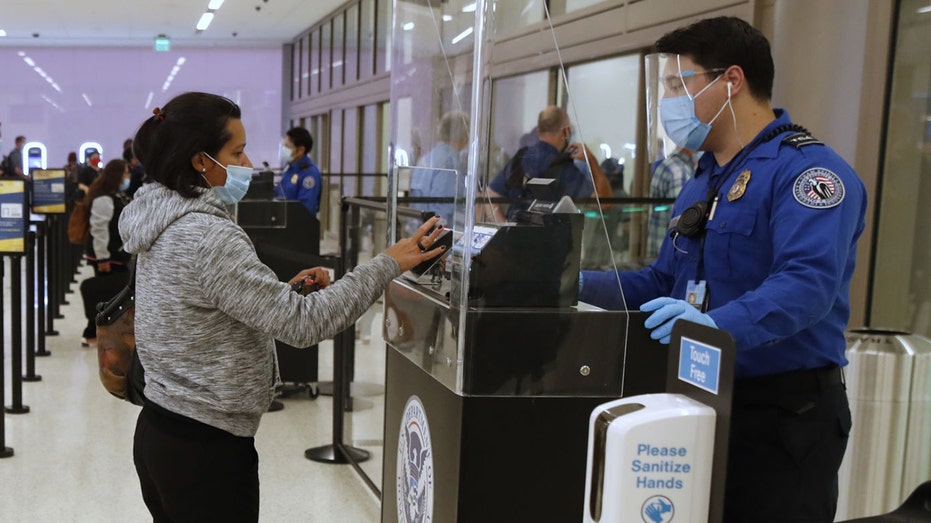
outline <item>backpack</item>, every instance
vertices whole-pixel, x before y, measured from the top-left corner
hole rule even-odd
[[[90,226],[89,222],[90,212],[90,206],[86,204],[83,199],[79,199],[75,203],[74,207],[69,218],[67,230],[70,243],[78,245],[85,245],[90,237]]]
[[[506,186],[510,188],[523,189],[531,178],[524,170],[522,163],[528,151],[529,147],[521,147],[515,154],[507,164],[504,169],[506,182]],[[567,165],[571,164],[573,160],[570,155],[564,152],[560,152],[555,158],[553,158],[544,171],[537,176],[539,178],[554,179],[558,180],[560,171]]]
[[[106,390],[116,397],[140,406],[144,403],[145,374],[136,349],[134,330],[134,298],[135,270],[133,266],[128,285],[109,301],[97,304],[98,313],[96,316],[99,377]]]
[[[11,158],[9,154],[3,157],[2,162],[0,162],[0,168],[3,172],[3,176],[8,177],[15,177],[15,167]]]

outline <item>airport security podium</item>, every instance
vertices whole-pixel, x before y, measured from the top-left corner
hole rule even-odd
[[[552,31],[539,17],[547,11],[546,1],[479,0],[466,10],[456,3],[395,0],[392,20],[386,188],[388,244],[414,234],[416,220],[398,197],[417,193],[410,207],[442,215],[452,240],[445,260],[417,267],[390,283],[385,296],[386,383],[382,502],[382,522],[578,522],[583,511],[589,414],[596,405],[625,396],[665,391],[667,348],[649,338],[641,312],[605,310],[577,301],[585,211],[603,216],[602,208],[578,210],[601,183],[590,166],[604,154],[626,155],[632,166],[645,160],[639,149],[636,163],[629,143],[573,120],[570,125],[585,142],[589,162],[571,156],[580,149],[542,141],[543,127],[561,125],[563,138],[574,101],[553,75],[529,78],[520,74],[528,61],[515,54],[513,35],[525,31],[539,31],[532,60],[558,58],[561,33]],[[638,247],[632,241],[607,257],[621,263],[636,260]],[[610,226],[589,220],[606,237]]]
[[[242,200],[236,207],[236,220],[253,242],[259,259],[274,271],[281,281],[288,281],[301,270],[319,265],[320,227],[319,221],[298,201],[270,200]],[[297,348],[276,339],[280,375],[283,382],[303,384],[318,382],[318,348],[316,344],[306,348]]]
[[[584,499],[588,420],[593,407],[618,397],[665,391],[667,349],[650,338],[639,312],[609,311],[578,302],[578,280],[583,218],[582,214],[547,214],[525,223],[476,225],[468,243],[460,235],[445,263],[453,271],[466,255],[471,260],[468,306],[464,309],[450,302],[448,294],[454,283],[434,273],[407,273],[391,283],[386,293],[384,335],[387,343],[382,522],[413,521],[455,522],[578,521]]]

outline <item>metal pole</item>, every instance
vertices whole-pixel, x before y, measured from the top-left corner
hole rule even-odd
[[[47,276],[47,325],[46,336],[55,336],[60,334],[54,330],[53,321],[58,315],[59,306],[58,297],[58,263],[57,259],[59,255],[57,227],[58,221],[55,215],[48,216],[49,223],[46,236],[47,250],[47,261],[48,265]]]
[[[5,401],[4,397],[5,393],[5,375],[3,362],[5,350],[2,347],[5,338],[4,327],[5,322],[0,320],[0,405],[3,405]],[[0,411],[0,458],[7,458],[14,455],[13,449],[5,446],[5,414]],[[4,273],[5,257],[0,257],[0,319],[4,316],[3,305],[4,301],[3,292],[3,277]]]
[[[26,237],[26,271],[25,275],[26,287],[26,343],[25,347],[26,373],[23,377],[23,381],[30,382],[41,381],[41,376],[35,373],[36,330],[40,330],[36,324],[36,294],[35,289],[36,285],[35,276],[35,250],[36,232],[29,230]]]
[[[332,444],[305,450],[305,458],[314,461],[333,464],[357,463],[369,460],[370,452],[343,444],[344,416],[346,411],[349,385],[346,378],[345,349],[348,335],[350,342],[354,342],[354,331],[350,328],[336,335],[333,340],[334,351],[333,376],[333,402],[332,423],[333,427]],[[349,207],[344,201],[341,209],[342,219],[342,227],[340,227],[340,244],[342,251],[336,265],[336,275],[337,279],[345,275],[347,271],[345,260],[347,233],[347,219],[346,214]]]
[[[23,365],[22,358],[23,354],[22,331],[22,325],[23,321],[22,314],[23,303],[22,298],[22,255],[15,255],[10,258],[11,262],[11,298],[10,302],[11,310],[11,354],[12,372],[11,393],[12,405],[5,407],[6,412],[12,414],[23,414],[29,412],[29,407],[22,404],[22,377]]]
[[[52,353],[46,349],[46,314],[48,306],[48,301],[46,289],[46,240],[47,236],[46,232],[47,222],[36,222],[37,236],[37,275],[36,279],[37,287],[38,304],[37,309],[37,326],[36,326],[38,337],[36,356],[48,356]],[[52,330],[51,321],[49,321],[49,330]]]
[[[66,294],[70,293],[70,243],[66,232],[67,224],[63,221],[56,221],[57,227],[56,243],[59,249],[57,262],[58,272],[57,279],[59,294],[59,305],[69,305]],[[59,307],[56,315],[56,319],[63,319],[64,317]]]

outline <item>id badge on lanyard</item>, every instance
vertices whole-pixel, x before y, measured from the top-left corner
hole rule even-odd
[[[706,312],[708,300],[708,290],[706,280],[689,280],[687,284],[686,293],[686,301],[702,312]]]

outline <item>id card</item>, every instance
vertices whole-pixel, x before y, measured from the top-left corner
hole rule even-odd
[[[696,281],[691,280],[687,282],[686,297],[686,301],[690,304],[696,307],[699,311],[704,311],[707,295],[707,284],[705,280]]]

